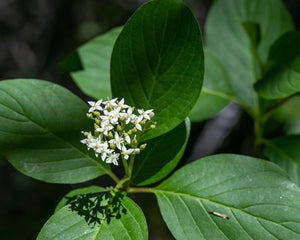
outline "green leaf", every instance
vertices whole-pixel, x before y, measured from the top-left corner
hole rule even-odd
[[[98,240],[102,239],[109,240],[138,240],[136,239],[144,240],[148,240],[148,233],[146,221],[142,211],[137,204],[135,204],[129,197],[125,197],[119,201],[126,210],[126,213],[122,213],[120,218],[112,217],[109,223],[104,219],[102,219],[101,223],[94,226],[87,223],[84,217],[79,216],[76,211],[72,211],[68,205],[58,210],[46,223],[43,227],[36,240],[72,240],[76,239],[85,240]],[[88,193],[86,189],[76,190],[77,195],[82,190],[83,194]],[[93,187],[96,192],[100,192],[102,188]],[[107,192],[106,190],[101,192]]]
[[[77,183],[89,180],[110,172],[103,163],[87,153],[86,146],[79,142],[83,137],[80,131],[88,129],[91,124],[85,115],[88,109],[87,105],[77,97],[67,90],[55,84],[45,81],[25,79],[20,79],[16,80],[0,81],[0,152],[7,157],[11,164],[18,170],[24,174],[42,181],[57,183]]]
[[[140,186],[146,185],[157,182],[169,174],[176,166],[179,162],[184,152],[189,137],[190,131],[190,122],[188,118],[184,122],[171,131],[163,135],[148,141],[146,149],[142,151],[139,155],[136,155],[134,165],[132,178],[134,183]]]
[[[300,31],[293,31],[285,34],[276,41],[272,46],[270,50],[268,60],[266,73],[262,79],[255,84],[255,87],[259,94],[261,96],[267,99],[277,99],[287,97],[295,93],[300,92]]]
[[[299,149],[300,143],[300,135],[293,135],[295,136],[290,136],[278,138],[266,142],[266,146],[264,150],[263,155],[268,159],[277,164],[286,171],[294,182],[300,187],[300,147]]]
[[[215,115],[231,102],[234,98],[232,94],[229,77],[223,65],[220,61],[211,50],[205,48],[205,70],[203,86],[200,96],[198,99],[189,116],[193,122],[202,121],[210,118]]]
[[[238,0],[216,0],[210,10],[206,21],[205,32],[205,36],[207,47],[213,51],[224,65],[230,77],[231,84],[234,95],[242,102],[249,107],[254,109],[254,97],[255,93],[253,85],[257,80],[258,76],[256,76],[258,70],[258,64],[252,50],[250,39],[240,22],[253,22],[259,24],[261,40],[258,49],[258,54],[263,62],[266,61],[268,52],[271,45],[276,39],[284,33],[293,29],[293,24],[288,12],[280,0],[246,0],[242,1]]]
[[[111,62],[111,80],[112,92],[114,97],[124,97],[126,102],[130,105],[145,109],[154,109],[155,115],[152,120],[157,122],[157,127],[143,135],[144,140],[156,137],[165,133],[171,130],[181,123],[187,116],[191,110],[199,96],[203,78],[203,53],[201,35],[198,24],[189,8],[180,1],[176,0],[155,0],[145,4],[135,12],[125,25],[116,42],[113,50]]]
[[[63,67],[68,71],[75,82],[84,93],[89,96],[98,99],[102,99],[107,97],[111,97],[110,80],[110,63],[112,51],[115,42],[118,36],[122,29],[122,27],[118,27],[109,31],[103,35],[97,37],[80,47],[73,53],[68,57],[59,63]]]
[[[157,195],[160,210],[165,221],[176,239],[221,239],[300,239],[300,189],[293,183],[289,179],[285,172],[276,165],[266,161],[239,155],[223,154],[204,158],[187,165],[173,174],[170,178],[166,180],[153,191]]]

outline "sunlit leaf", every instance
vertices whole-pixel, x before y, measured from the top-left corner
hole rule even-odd
[[[279,167],[272,163],[262,160],[239,155],[224,154],[204,158],[187,165],[173,174],[170,178],[166,180],[153,191],[157,197],[162,216],[176,239],[208,239],[300,239],[300,190],[295,183],[291,182],[286,173]]]

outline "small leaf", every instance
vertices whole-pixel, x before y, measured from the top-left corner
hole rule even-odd
[[[111,65],[111,80],[112,92],[114,97],[124,97],[127,103],[138,108],[149,109],[154,109],[155,114],[153,121],[157,122],[157,127],[143,135],[144,140],[153,138],[161,135],[171,130],[180,124],[187,116],[191,110],[199,96],[203,78],[203,56],[202,41],[199,26],[190,9],[180,1],[176,0],[155,0],[147,3],[134,13],[125,25],[117,40],[112,54]]]
[[[5,155],[12,165],[18,170],[24,174],[42,181],[57,183],[77,183],[89,180],[110,172],[105,165],[94,157],[89,155],[85,147],[80,141],[83,137],[80,130],[89,129],[90,122],[85,116],[88,109],[87,105],[77,97],[67,90],[55,84],[44,81],[24,79],[13,80],[1,81],[0,86],[0,152]]]
[[[45,224],[39,234],[36,240],[72,240],[76,239],[93,240],[98,240],[102,239],[109,240],[138,240],[136,239],[144,240],[148,240],[148,232],[146,220],[141,209],[128,197],[124,197],[118,200],[125,210],[120,215],[113,217],[108,221],[104,218],[100,224],[96,224],[94,225],[88,224],[83,216],[79,216],[77,212],[70,209],[69,205],[63,207],[57,211],[55,213]],[[76,190],[76,194],[80,194],[81,190],[84,195],[86,192],[93,193],[90,187],[87,191],[85,188]],[[93,188],[98,194],[100,189],[94,186]],[[108,191],[106,190],[101,192],[104,193]],[[74,191],[69,194],[73,195]]]
[[[266,61],[268,52],[271,45],[274,41],[284,33],[293,29],[293,24],[290,15],[280,0],[245,0],[241,1],[237,0],[215,0],[208,14],[205,27],[205,32],[206,46],[215,53],[222,63],[229,75],[233,93],[238,100],[250,108],[254,110],[255,100],[254,98],[255,94],[253,84],[258,80],[257,71],[258,62],[254,61],[253,51],[249,37],[239,22],[250,22],[259,24],[260,28],[260,43],[258,47],[258,54],[262,62]]]
[[[202,121],[210,118],[214,116],[226,106],[230,103],[233,98],[230,83],[229,77],[223,65],[220,61],[211,50],[205,48],[205,70],[203,86],[200,96],[198,99],[189,116],[193,122]]]
[[[146,185],[157,182],[169,174],[176,166],[179,162],[184,152],[189,137],[190,129],[190,122],[188,118],[184,122],[171,131],[163,135],[156,138],[152,139],[147,142],[147,146],[145,150],[141,151],[140,155],[136,155],[134,165],[132,178],[134,183],[140,186]]]
[[[77,50],[68,57],[58,63],[68,71],[75,82],[84,93],[91,97],[98,99],[104,98],[111,97],[110,80],[110,63],[112,51],[115,42],[118,36],[122,29],[122,27],[118,27],[108,31],[108,32],[93,39],[77,49]]]
[[[226,154],[221,154],[204,158],[187,165],[176,172],[153,191],[157,197],[162,216],[176,239],[208,239],[296,239],[300,239],[300,189],[293,183],[289,179],[285,172],[277,166],[269,162],[245,156]]]
[[[259,94],[261,96],[267,99],[277,99],[287,97],[295,93],[300,92],[300,31],[293,31],[285,34],[276,41],[272,46],[270,50],[268,60],[267,69],[266,73],[262,79],[255,84],[255,87]]]
[[[299,149],[300,143],[300,135],[293,135],[295,136],[290,136],[278,138],[266,142],[266,146],[263,153],[266,158],[277,164],[281,167],[288,173],[292,180],[300,187],[300,147]]]

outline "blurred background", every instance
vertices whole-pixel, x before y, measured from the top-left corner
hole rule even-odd
[[[68,55],[79,46],[94,37],[105,32],[113,27],[123,25],[135,10],[146,1],[137,0],[9,0],[0,0],[0,80],[16,78],[35,78],[55,82],[67,88],[84,100],[88,99],[78,88],[66,72],[58,66],[57,62]],[[57,203],[66,193],[75,188],[104,182],[109,185],[109,180],[102,178],[86,183],[78,185],[70,185],[48,184],[37,181],[21,174],[10,165],[7,160],[0,156],[0,239],[7,240],[28,240],[35,239],[42,226],[51,215]],[[193,123],[191,135],[186,153],[181,164],[215,153],[222,152],[241,153],[251,155],[253,150],[253,129],[251,119],[236,104],[231,104],[213,119],[200,123]],[[149,240],[173,239],[161,218],[154,195],[134,195],[134,199],[144,210],[149,226]],[[288,107],[282,108],[278,111],[273,125],[269,126],[270,133],[300,133],[299,112],[294,110],[300,103],[299,97],[291,100]],[[213,1],[209,0],[186,0],[199,22],[202,32],[207,13]],[[283,1],[293,18],[296,28],[300,30],[300,0],[286,0]],[[244,135],[241,140],[241,131]],[[282,127],[283,121],[287,123]],[[290,120],[286,122],[288,115]]]

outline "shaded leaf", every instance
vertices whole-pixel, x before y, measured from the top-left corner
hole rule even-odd
[[[266,161],[245,156],[226,154],[221,154],[204,158],[187,165],[176,172],[153,191],[157,197],[162,216],[176,239],[292,239],[300,239],[300,189],[290,181],[286,173],[276,165]]]
[[[266,146],[264,150],[263,155],[268,159],[277,164],[281,167],[288,173],[292,180],[300,187],[300,147],[299,149],[300,143],[300,135],[291,136],[283,137],[271,140],[266,142]]]
[[[259,24],[261,40],[258,49],[258,53],[263,63],[266,61],[269,48],[276,39],[284,33],[293,29],[293,24],[290,16],[281,1],[277,0],[246,0],[242,1],[238,0],[216,0],[212,6],[207,17],[205,29],[205,36],[207,47],[213,51],[224,65],[230,77],[231,84],[234,95],[242,102],[250,108],[254,109],[254,90],[253,85],[257,79],[258,64],[252,51],[251,42],[246,32],[240,22],[253,22]]]
[[[255,84],[255,87],[259,94],[261,96],[267,99],[277,99],[287,97],[295,93],[300,92],[300,31],[293,31],[285,34],[276,41],[272,46],[270,50],[268,60],[266,73],[262,79]]]
[[[93,39],[77,49],[76,51],[59,63],[63,67],[68,71],[75,82],[84,93],[89,96],[98,99],[106,99],[106,97],[111,97],[110,80],[110,63],[112,50],[116,39],[121,31],[123,27],[118,27],[108,31],[108,32]]]
[[[133,169],[133,173],[132,178],[134,183],[141,186],[157,182],[168,175],[176,166],[179,162],[184,152],[189,137],[190,131],[190,122],[188,118],[186,120],[174,129],[167,133],[163,135],[148,141],[146,149],[140,152],[140,154],[136,155]]]
[[[126,213],[121,214],[120,218],[111,218],[109,224],[104,217],[100,223],[93,226],[87,223],[84,217],[78,215],[76,211],[71,211],[68,205],[58,210],[46,223],[43,227],[36,240],[75,240],[73,239],[96,240],[104,239],[107,240],[137,240],[135,239],[148,240],[148,235],[147,224],[142,211],[130,198],[124,197],[123,199],[119,199],[120,203],[126,209]],[[80,188],[75,192],[80,194]],[[98,193],[100,189],[96,190],[96,187],[93,187]],[[85,194],[87,189],[82,189]],[[108,191],[105,189],[104,193]],[[90,188],[89,191],[91,195]]]
[[[229,77],[223,65],[220,61],[211,50],[205,48],[205,70],[203,86],[200,96],[198,99],[189,116],[193,122],[202,121],[210,118],[215,115],[231,102],[234,98],[232,94]]]
[[[157,127],[143,135],[144,140],[156,137],[165,133],[171,130],[181,123],[188,115],[199,96],[203,78],[203,53],[201,36],[198,24],[189,8],[180,1],[176,0],[155,0],[145,4],[135,12],[125,25],[117,40],[112,54],[111,67],[111,80],[112,92],[114,97],[124,97],[127,103],[138,108],[149,109],[154,109],[155,114],[153,121],[157,122]]]
[[[86,181],[97,177],[109,172],[109,171],[103,163],[87,153],[86,147],[79,141],[84,137],[80,134],[82,129],[89,129],[90,122],[85,115],[88,109],[87,105],[77,97],[67,90],[55,84],[46,81],[23,79],[13,80],[1,81],[0,86],[0,152],[7,157],[11,164],[18,170],[24,174],[43,181],[55,183],[76,183]]]

